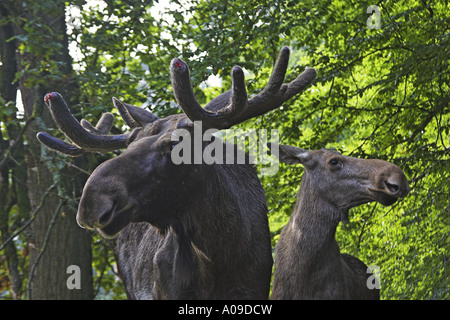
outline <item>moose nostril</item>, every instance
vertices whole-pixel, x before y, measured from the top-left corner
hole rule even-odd
[[[109,224],[116,210],[117,206],[117,202],[115,200],[112,207],[112,208],[108,210],[101,213],[98,219],[97,227],[101,228]]]
[[[398,185],[390,183],[386,181],[385,180],[385,184],[390,192],[393,194],[397,194],[398,193],[400,188],[399,187]]]
[[[102,227],[108,224],[109,220],[111,219],[112,211],[108,211],[104,213],[100,216],[97,227]]]

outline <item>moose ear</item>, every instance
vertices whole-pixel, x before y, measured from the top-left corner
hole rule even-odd
[[[281,145],[274,143],[268,143],[267,145],[271,152],[276,156],[283,162],[289,164],[295,164],[304,163],[310,159],[310,152],[306,150],[297,147],[285,145]]]

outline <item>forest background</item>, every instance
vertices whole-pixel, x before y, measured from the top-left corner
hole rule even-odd
[[[112,240],[106,240],[77,226],[75,216],[83,184],[96,165],[117,154],[90,154],[74,159],[53,152],[41,146],[35,138],[36,132],[45,131],[60,136],[42,100],[46,92],[57,91],[63,95],[77,117],[96,122],[102,113],[112,110],[112,97],[146,108],[160,116],[181,112],[174,102],[169,75],[169,61],[178,56],[188,63],[197,99],[204,104],[230,87],[230,71],[235,64],[245,68],[248,94],[255,94],[266,84],[279,49],[287,44],[292,52],[286,80],[292,79],[308,66],[316,68],[318,75],[312,86],[300,96],[285,103],[282,108],[241,124],[240,129],[279,129],[281,143],[309,149],[334,148],[346,155],[392,161],[404,169],[412,188],[409,196],[389,208],[373,203],[351,210],[349,223],[338,228],[337,237],[342,251],[355,255],[367,264],[379,266],[382,299],[449,299],[450,172],[450,107],[450,6],[448,0],[378,1],[308,0],[301,1],[183,0],[178,1],[112,0],[72,1],[50,0],[1,0],[0,8],[0,299],[124,299],[125,294],[117,272]],[[267,196],[273,247],[293,208],[303,171],[301,166],[280,165],[278,173],[272,176],[260,176]],[[80,266],[81,289],[67,289],[69,265]],[[116,117],[114,132],[119,133],[128,129],[114,110]]]

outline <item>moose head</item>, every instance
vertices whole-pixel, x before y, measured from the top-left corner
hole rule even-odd
[[[347,214],[349,209],[373,201],[378,202],[386,206],[392,205],[399,198],[406,196],[410,190],[406,176],[399,167],[392,163],[376,159],[365,159],[346,156],[332,149],[309,150],[287,145],[281,145],[273,146],[269,143],[269,148],[276,147],[272,150],[278,150],[280,160],[288,164],[302,164],[305,169],[305,175],[302,180],[304,184],[308,184],[307,188],[314,190],[314,194],[333,206],[340,212]]]

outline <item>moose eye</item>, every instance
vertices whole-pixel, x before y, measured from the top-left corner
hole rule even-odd
[[[330,160],[329,159],[329,164],[334,167],[338,166],[339,164],[339,160],[334,158]]]

